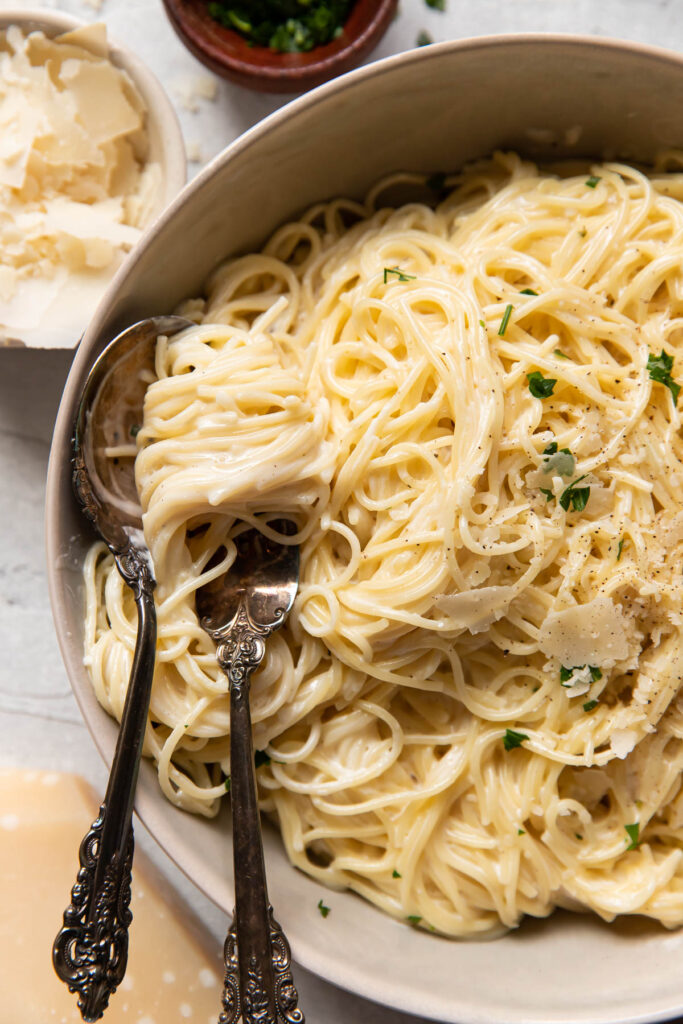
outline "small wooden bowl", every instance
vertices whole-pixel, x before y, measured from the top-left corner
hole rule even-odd
[[[208,0],[163,0],[167,14],[177,34],[190,51],[213,72],[242,86],[265,92],[301,92],[354,68],[376,45],[396,13],[399,0],[356,0],[340,36],[331,42],[302,53],[280,53],[261,46],[250,46],[239,33],[223,27],[208,14]]]

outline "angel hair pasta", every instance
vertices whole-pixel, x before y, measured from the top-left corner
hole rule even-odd
[[[683,343],[683,174],[674,155],[649,174],[617,163],[550,174],[512,155],[498,155],[429,186],[441,190],[438,204],[382,205],[384,182],[361,204],[343,199],[318,205],[276,232],[261,252],[233,259],[214,272],[203,298],[185,304],[196,325],[171,339],[160,338],[137,445],[136,471],[147,539],[157,572],[158,656],[145,750],[156,761],[161,789],[175,805],[208,816],[216,814],[229,777],[227,684],[195,612],[195,593],[221,545],[230,565],[235,532],[283,513],[296,522],[302,562],[300,591],[287,625],[268,642],[267,656],[251,687],[256,746],[271,758],[257,770],[262,806],[278,823],[291,862],[325,884],[351,888],[389,913],[455,937],[489,933],[560,905],[588,907],[605,919],[640,912],[673,927],[683,923],[683,761],[682,642],[683,480],[678,351]],[[87,558],[86,659],[98,698],[110,714],[120,717],[136,638],[135,605],[101,544]],[[424,179],[402,174],[391,183],[424,188]]]

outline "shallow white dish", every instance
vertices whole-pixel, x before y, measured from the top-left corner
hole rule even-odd
[[[48,477],[47,508],[48,574],[56,627],[68,673],[86,720],[105,759],[110,761],[118,727],[96,703],[82,663],[82,594],[80,568],[89,537],[70,490],[70,431],[79,392],[94,356],[114,333],[140,317],[171,311],[182,298],[198,294],[209,271],[225,256],[257,247],[278,224],[319,199],[344,194],[359,196],[384,173],[400,169],[429,172],[451,169],[503,146],[540,158],[615,156],[647,163],[662,147],[683,146],[683,57],[632,44],[563,36],[535,35],[484,38],[423,48],[374,64],[323,87],[274,114],[234,143],[188,186],[140,244],[111,287],[86,334],[69,378],[57,422]],[[299,962],[340,986],[404,1011],[459,1024],[620,1024],[669,1019],[683,1012],[683,933],[670,933],[635,917],[610,926],[588,916],[559,913],[544,921],[527,920],[518,931],[492,943],[452,943],[393,921],[352,894],[329,892],[290,866],[275,831],[266,830],[266,855],[272,900]],[[153,766],[144,764],[135,806],[162,847],[207,895],[228,911],[233,907],[227,813],[216,822],[196,819],[171,807],[159,791]],[[332,911],[324,920],[316,908],[322,895]]]
[[[144,62],[114,40],[108,38],[110,61],[126,72],[135,85],[147,108],[147,130],[149,141],[149,162],[157,163],[161,170],[161,184],[152,208],[152,221],[164,210],[185,184],[187,176],[187,164],[185,146],[178,119],[171,103],[163,88]],[[64,294],[57,310],[53,309],[36,327],[24,329],[8,328],[0,322],[0,344],[26,344],[36,347],[74,348],[87,325],[90,314],[106,289],[106,282],[94,297],[89,293],[84,296]],[[58,10],[19,7],[0,10],[0,32],[17,24],[24,33],[39,30],[51,37],[85,26],[87,22]]]

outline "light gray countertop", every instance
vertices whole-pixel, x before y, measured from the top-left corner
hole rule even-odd
[[[77,772],[90,779],[101,792],[107,776],[72,696],[58,650],[48,601],[44,562],[43,524],[45,475],[54,418],[71,361],[71,352],[14,350],[0,351],[0,726],[0,767],[33,767]],[[445,14],[428,8],[423,0],[401,0],[401,11],[372,57],[382,57],[413,46],[418,30],[425,29],[437,40],[500,32],[545,31],[595,34],[633,39],[683,50],[683,20],[680,0],[448,0]],[[250,93],[217,79],[215,99],[197,98],[198,80],[204,84],[209,73],[184,50],[166,21],[160,0],[104,0],[98,11],[97,0],[55,0],[42,6],[61,8],[90,21],[101,17],[115,35],[150,65],[174,101],[191,155],[197,158],[189,166],[190,175],[236,136],[288,99]],[[296,977],[309,1024],[410,1024],[418,1019],[383,1009],[340,991],[299,968]],[[138,842],[149,852],[171,882],[190,899],[218,943],[222,943],[228,919],[186,881],[138,825]],[[0,1],[0,9],[33,7],[27,0]]]

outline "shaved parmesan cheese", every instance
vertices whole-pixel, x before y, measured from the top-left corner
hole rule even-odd
[[[636,731],[628,729],[618,729],[613,732],[611,736],[611,748],[616,757],[623,760],[634,748],[636,744],[638,735]]]
[[[73,345],[104,288],[127,252],[135,245],[150,214],[161,179],[159,166],[146,162],[147,144],[144,103],[126,73],[109,62],[105,26],[96,24],[49,39],[40,31],[25,36],[16,25],[0,34],[0,337],[25,339],[47,322],[54,336],[64,320],[64,340]],[[63,302],[65,275],[68,282],[69,306]],[[72,327],[74,309],[78,309],[79,328]]]
[[[434,599],[435,608],[448,617],[448,628],[467,629],[473,633],[481,632],[504,615],[514,595],[514,588],[506,586],[483,587],[448,595],[437,595]]]
[[[570,677],[562,686],[566,689],[567,695],[570,698],[583,695],[588,692],[592,681],[592,676],[589,665],[574,668]]]
[[[564,665],[590,665],[611,667],[615,662],[625,659],[630,652],[626,633],[627,621],[621,611],[609,597],[601,595],[590,602],[557,612],[550,612],[544,620],[539,633],[539,645],[546,657],[555,657]]]

